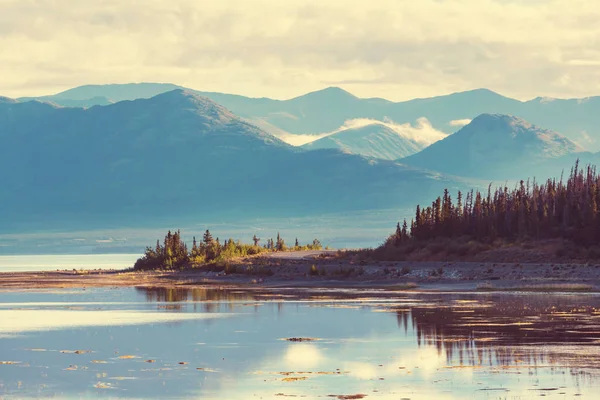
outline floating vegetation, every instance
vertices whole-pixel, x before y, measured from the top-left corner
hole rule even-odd
[[[114,387],[111,383],[103,382],[97,382],[94,386],[95,388],[102,389],[114,389]]]
[[[219,371],[215,369],[209,368],[197,367],[199,368],[195,368],[199,371],[214,373],[218,373]]]
[[[92,351],[90,350],[61,350],[60,353],[67,354],[85,354],[92,353]]]
[[[280,339],[283,340],[293,342],[311,342],[320,340],[322,340],[317,338],[299,337],[292,337],[288,338]]]
[[[10,365],[21,364],[21,362],[17,361],[0,361],[0,365]]]
[[[140,358],[139,356],[131,355],[124,355],[122,356],[117,357],[120,359],[136,359]]]
[[[264,375],[262,374],[271,375],[280,375],[288,377],[288,376],[301,375],[299,376],[306,375],[336,375],[349,374],[349,371],[343,371],[339,370],[333,371],[318,371],[314,372],[306,371],[308,372],[296,371],[275,372],[271,372],[255,371],[248,374],[255,375]]]
[[[309,379],[305,376],[300,376],[302,377],[287,377],[280,379],[284,382],[288,382],[303,381]]]

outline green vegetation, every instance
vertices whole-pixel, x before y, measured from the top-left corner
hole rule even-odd
[[[206,230],[201,241],[199,243],[194,236],[190,249],[184,241],[179,230],[173,233],[169,231],[161,244],[158,239],[155,247],[147,247],[143,256],[137,260],[134,266],[134,270],[179,270],[189,268],[196,268],[212,264],[223,264],[230,260],[241,257],[251,256],[269,252],[286,251],[321,250],[323,245],[316,239],[310,244],[301,246],[296,238],[295,247],[287,247],[284,240],[278,233],[276,242],[269,238],[264,246],[260,246],[260,239],[255,234],[252,239],[253,244],[245,244],[230,238],[221,243],[219,238],[214,239],[210,231]],[[236,266],[226,265],[227,269],[234,271]]]

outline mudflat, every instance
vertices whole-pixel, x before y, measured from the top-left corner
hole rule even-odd
[[[276,253],[266,256],[245,258],[233,261],[222,268],[203,268],[178,271],[141,271],[95,270],[91,271],[69,270],[46,272],[16,272],[0,273],[0,289],[25,289],[79,287],[106,287],[199,286],[213,285],[224,286],[249,286],[270,288],[285,287],[332,287],[387,288],[414,290],[442,290],[447,291],[484,290],[559,291],[600,291],[600,264],[562,263],[528,263],[456,262],[360,262],[336,258],[333,252],[322,251],[301,253]]]

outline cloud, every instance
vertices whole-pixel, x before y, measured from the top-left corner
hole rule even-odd
[[[292,369],[308,369],[317,367],[322,362],[324,358],[318,347],[310,344],[291,344],[286,351],[284,358],[286,366]]]
[[[457,120],[453,120],[449,122],[449,125],[455,127],[462,127],[468,125],[473,120],[469,119],[459,119]]]
[[[296,134],[290,133],[276,126],[271,124],[263,118],[258,117],[256,118],[246,118],[247,121],[252,124],[277,137],[287,143],[294,146],[300,146],[317,140],[331,134],[332,133],[310,134]]]
[[[272,133],[288,143],[294,145],[301,145],[315,141],[324,137],[330,136],[349,129],[356,129],[371,125],[380,125],[388,128],[394,131],[400,136],[411,141],[422,144],[429,145],[446,137],[445,133],[437,130],[433,127],[427,118],[422,117],[417,120],[415,126],[410,123],[399,124],[391,120],[381,121],[373,119],[363,118],[349,119],[339,128],[331,132],[323,133],[312,135],[299,135],[287,133]]]
[[[400,136],[411,141],[422,144],[429,145],[446,137],[446,133],[436,130],[431,124],[427,118],[423,117],[417,119],[415,126],[410,123],[399,124],[391,120],[382,121],[373,119],[363,118],[349,119],[340,127],[334,131],[315,134],[295,134],[287,132],[270,124],[262,119],[249,119],[248,121],[252,123],[284,141],[289,144],[296,146],[300,146],[349,129],[356,129],[371,125],[380,125],[388,128],[394,131]]]
[[[346,82],[345,88],[362,97],[383,97],[395,100],[423,97],[481,87],[486,87],[510,96],[525,99],[541,96],[564,97],[584,97],[600,93],[600,23],[600,10],[596,0],[534,0],[525,2],[508,0],[379,0],[375,2],[348,0],[290,0],[275,3],[269,0],[171,0],[147,0],[141,8],[138,2],[111,0],[84,2],[69,0],[0,0],[0,86],[6,96],[13,97],[51,93],[81,84],[141,81],[172,82],[197,89],[282,98],[287,98],[324,87],[324,82]]]

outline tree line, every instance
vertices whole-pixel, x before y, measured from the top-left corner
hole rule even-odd
[[[405,220],[403,224],[398,223],[396,230],[387,240],[382,247],[397,246],[414,241],[426,241],[437,238],[452,238],[467,237],[472,240],[480,241],[532,239],[564,238],[580,245],[589,246],[600,242],[600,178],[595,166],[589,165],[585,168],[580,169],[578,160],[565,181],[563,176],[558,179],[549,179],[539,184],[535,179],[521,180],[512,190],[505,186],[494,189],[489,185],[486,193],[472,190],[464,194],[458,191],[455,202],[447,190],[427,207],[417,206],[415,215],[410,224]]]
[[[221,243],[218,237],[215,239],[207,228],[201,240],[197,241],[194,235],[190,248],[183,239],[179,230],[173,233],[169,230],[162,243],[158,239],[154,247],[147,247],[142,257],[137,260],[134,266],[134,270],[146,270],[163,269],[167,270],[199,267],[206,264],[215,263],[229,260],[234,258],[270,252],[280,251],[321,250],[322,246],[319,240],[315,239],[311,244],[301,245],[296,237],[294,246],[288,246],[278,232],[276,240],[268,239],[264,245],[260,245],[261,239],[254,235],[252,239],[252,244],[245,244],[230,238]]]

